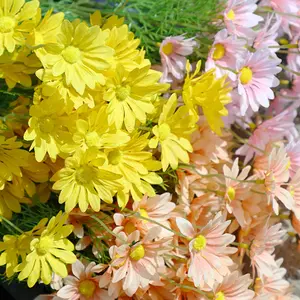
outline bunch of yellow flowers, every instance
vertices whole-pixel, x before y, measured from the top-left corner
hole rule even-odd
[[[200,105],[212,129],[219,133],[222,125],[221,116],[226,115],[224,104],[229,102],[227,95],[229,90],[224,79],[216,79],[212,71],[207,75],[195,77],[200,71],[199,64],[193,77],[189,77],[190,65],[187,65],[188,76],[184,85],[183,102],[170,92],[168,84],[160,83],[161,73],[152,69],[143,49],[138,49],[140,42],[122,21],[115,16],[104,19],[99,11],[92,14],[89,23],[77,19],[71,22],[64,18],[64,14],[49,11],[42,17],[39,1],[5,0],[0,2],[0,77],[4,79],[9,89],[19,86],[34,88],[32,97],[21,96],[11,105],[11,113],[1,117],[0,126],[0,218],[10,219],[13,213],[20,213],[22,203],[32,204],[34,196],[45,203],[51,194],[57,194],[59,203],[64,203],[67,214],[77,207],[84,213],[89,209],[99,212],[101,201],[111,204],[115,198],[120,208],[124,208],[131,198],[138,202],[144,195],[155,196],[155,186],[163,183],[162,173],[169,168],[176,169],[179,163],[189,163],[189,152],[193,151],[189,136],[196,130]],[[67,275],[64,263],[72,263],[76,257],[71,253],[73,246],[65,239],[71,232],[71,228],[63,225],[67,219],[60,214],[52,218],[46,228],[44,219],[33,231],[24,233],[19,236],[5,236],[0,251],[4,251],[0,257],[0,264],[5,265],[8,278],[18,271],[20,280],[28,278],[28,285],[32,286],[41,278],[44,283],[50,283],[51,270],[63,277]],[[9,254],[10,246],[15,249]]]

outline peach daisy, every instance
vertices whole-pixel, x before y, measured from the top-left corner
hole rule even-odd
[[[156,224],[146,220],[142,220],[142,228],[143,232],[147,232],[151,228],[155,227],[158,223],[170,228],[170,224],[168,220],[169,220],[171,212],[174,210],[176,205],[172,201],[172,197],[170,193],[166,193],[153,197],[147,197],[147,195],[144,196],[141,201],[137,202],[136,200],[133,204],[133,211],[138,212],[141,216],[152,220],[156,222]],[[170,236],[174,234],[163,227],[159,236],[160,238]]]
[[[72,271],[73,275],[68,275],[64,280],[65,286],[60,289],[57,293],[58,297],[54,297],[54,300],[68,299],[69,300],[96,300],[100,299],[107,300],[111,300],[106,290],[99,288],[99,276],[92,276],[96,273],[100,273],[104,269],[105,265],[98,265],[94,262],[92,262],[86,266],[82,262],[78,260],[72,265]]]
[[[215,283],[221,283],[224,277],[230,274],[229,266],[233,265],[233,262],[229,256],[237,251],[237,249],[232,247],[227,246],[234,241],[235,237],[230,234],[224,234],[224,232],[229,225],[231,221],[225,221],[224,216],[219,212],[214,218],[209,221],[207,225],[200,230],[196,230],[190,222],[183,218],[176,218],[176,223],[181,233],[185,235],[190,240],[189,245],[190,260],[189,264],[188,275],[193,281],[196,287],[203,288],[206,283],[212,289]]]
[[[290,160],[290,167],[289,169],[290,173],[290,177],[293,177],[296,173],[297,171],[300,167],[300,140],[296,141],[298,142],[292,141],[287,145],[286,150],[288,156]]]
[[[289,185],[288,190],[292,196],[294,201],[294,205],[292,209],[296,216],[299,221],[300,219],[300,169],[298,169],[298,170],[292,179]]]
[[[264,296],[268,295],[269,296],[283,295],[288,289],[290,285],[288,281],[284,279],[286,273],[286,269],[281,267],[281,265],[283,261],[282,257],[281,259],[276,260],[276,267],[274,267],[273,271],[273,275],[269,277],[265,276],[262,276],[262,278],[257,278],[255,284],[255,290],[257,294]]]
[[[263,189],[267,196],[268,202],[272,204],[274,212],[278,215],[279,211],[279,207],[277,199],[283,203],[287,209],[291,210],[294,204],[293,198],[289,191],[285,188],[281,186],[287,184],[289,177],[289,173],[290,161],[288,157],[283,144],[279,147],[274,144],[270,152],[269,151],[264,155],[256,158],[254,166],[257,175],[261,180],[264,186]]]
[[[282,237],[285,235],[286,231],[281,229],[282,225],[283,224],[279,223],[268,228],[268,223],[262,227],[258,225],[254,230],[254,238],[251,242],[250,253],[250,257],[252,266],[256,268],[259,276],[264,276],[264,275],[269,277],[273,276],[273,271],[277,266],[273,256],[272,255],[274,251],[276,246],[282,243]]]
[[[205,67],[207,71],[211,69],[216,69],[215,73],[218,78],[224,77],[222,76],[227,75],[233,80],[237,79],[236,78],[236,74],[228,70],[228,68],[236,71],[236,61],[242,57],[246,52],[246,47],[245,49],[246,42],[245,40],[236,38],[236,37],[228,35],[228,32],[225,28],[217,33],[215,37],[214,42],[208,56]]]
[[[186,62],[186,57],[192,54],[194,49],[197,45],[196,40],[195,42],[194,38],[185,39],[183,35],[180,36],[168,37],[161,43],[159,52],[161,57],[161,61],[163,69],[163,75],[161,81],[164,82],[172,82],[172,76],[179,80],[183,80],[185,72]]]
[[[244,115],[249,107],[256,112],[260,106],[269,107],[269,99],[274,99],[274,93],[271,88],[279,85],[279,80],[274,76],[282,70],[278,65],[280,64],[281,60],[276,57],[271,57],[271,52],[267,49],[262,49],[252,53],[248,52],[244,60],[238,61],[237,68],[239,70],[238,81],[238,92],[241,96],[241,114]]]
[[[169,250],[165,246],[166,240],[162,240],[154,241],[158,236],[160,232],[160,226],[152,227],[141,241],[140,239],[140,231],[135,231],[127,237],[126,234],[119,234],[125,243],[119,246],[116,245],[109,248],[109,253],[112,260],[111,265],[113,272],[112,283],[116,283],[122,280],[123,282],[122,288],[126,294],[130,297],[135,293],[139,287],[144,288],[152,281],[159,280],[159,276],[158,272],[160,267],[164,266],[164,260],[160,255]]]
[[[256,4],[257,0],[230,0],[227,2],[227,6],[223,14],[224,18],[225,25],[229,33],[235,35],[248,38],[254,35],[253,31],[251,28],[257,25],[261,21],[263,21],[263,18],[253,13],[258,9]]]
[[[239,299],[246,300],[251,300],[253,299],[255,295],[254,291],[248,289],[252,282],[252,279],[250,278],[250,274],[248,274],[241,276],[238,271],[234,271],[229,275],[224,278],[223,282],[214,289],[215,298],[213,299],[219,300],[217,299],[223,300],[221,299],[231,300],[235,300]]]

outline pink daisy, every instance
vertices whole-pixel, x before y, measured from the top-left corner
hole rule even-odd
[[[276,12],[280,15],[281,19],[281,29],[283,29],[290,37],[292,36],[291,27],[291,26],[296,27],[299,32],[300,27],[300,23],[298,18],[297,17],[299,13],[300,7],[299,1],[295,0],[262,0],[260,3],[261,6],[271,6],[275,12]]]
[[[281,113],[269,120],[265,121],[258,126],[252,134],[247,143],[240,147],[236,152],[237,155],[245,156],[245,160],[244,163],[247,164],[255,154],[261,155],[265,149],[267,144],[271,142],[282,140],[286,138],[290,141],[295,140],[299,135],[299,134],[295,126],[294,120],[297,115],[297,112],[293,106],[292,106],[287,109]]]
[[[267,151],[268,152],[264,155],[256,158],[254,165],[255,170],[257,175],[263,182],[263,189],[267,196],[268,203],[271,203],[275,214],[279,215],[279,207],[277,199],[283,203],[287,209],[292,209],[294,202],[292,196],[288,190],[281,186],[287,184],[289,177],[289,173],[290,161],[288,157],[283,144],[281,144],[279,148],[275,145],[273,145],[271,152]]]
[[[274,55],[278,51],[279,47],[279,45],[276,39],[278,35],[278,31],[281,23],[281,19],[277,16],[270,15],[267,19],[266,19],[264,27],[258,32],[253,44],[253,47],[257,50],[261,49],[268,48],[270,52]]]
[[[140,240],[140,231],[135,231],[128,236],[126,234],[118,233],[126,243],[119,246],[114,246],[110,247],[109,252],[111,259],[112,259],[111,264],[113,271],[112,283],[116,283],[122,280],[123,282],[122,287],[125,293],[130,297],[136,292],[138,288],[146,288],[150,282],[159,280],[159,269],[164,266],[164,261],[160,254],[162,254],[169,250],[166,246],[167,240],[162,240],[154,241],[158,236],[160,232],[161,228],[158,226],[151,228],[142,240]]]
[[[270,227],[266,224],[263,228],[259,225],[255,230],[255,238],[251,241],[250,254],[251,263],[256,269],[260,277],[264,276],[273,277],[274,270],[277,266],[273,255],[272,255],[274,251],[276,246],[282,243],[282,237],[285,235],[285,231],[281,229],[282,223],[277,224]]]
[[[269,99],[274,99],[274,93],[271,88],[279,85],[279,80],[274,76],[282,70],[278,65],[280,64],[281,60],[276,57],[270,57],[271,53],[268,49],[262,49],[252,53],[248,52],[244,60],[238,61],[237,67],[239,71],[238,80],[238,92],[241,96],[241,114],[244,115],[249,107],[256,112],[260,106],[269,107]]]
[[[224,234],[224,232],[229,225],[231,221],[225,221],[221,213],[218,213],[213,219],[209,221],[207,225],[200,230],[195,230],[192,224],[184,218],[176,218],[176,223],[181,233],[191,240],[189,243],[190,262],[189,264],[188,275],[193,281],[196,287],[203,288],[206,283],[212,289],[215,283],[221,283],[226,275],[230,274],[229,266],[233,265],[233,262],[229,256],[237,251],[237,249],[232,247],[227,246],[234,241],[235,237],[230,234]]]
[[[183,80],[185,72],[186,64],[186,57],[192,54],[194,49],[198,45],[193,38],[185,39],[183,35],[180,36],[168,37],[161,43],[160,47],[160,51],[161,60],[163,68],[163,73],[162,82],[172,82],[171,75],[178,80]]]
[[[255,295],[254,291],[248,289],[249,285],[251,285],[252,281],[249,274],[248,274],[241,276],[238,271],[234,271],[229,275],[224,278],[223,282],[214,289],[215,299],[237,300],[238,299],[247,300],[251,300],[253,299]]]
[[[294,141],[291,142],[287,145],[286,150],[287,154],[290,160],[290,167],[289,169],[291,178],[295,175],[298,169],[300,169],[300,140],[296,142]]]
[[[254,35],[253,31],[251,28],[257,25],[261,21],[263,21],[263,18],[253,13],[258,9],[256,4],[257,0],[230,0],[227,2],[227,6],[224,12],[224,21],[227,29],[229,33],[235,35],[243,37],[250,38]]]
[[[252,123],[252,119],[251,119],[254,113],[249,106],[246,112],[242,117],[241,110],[241,105],[240,98],[241,98],[237,91],[237,89],[236,88],[231,91],[231,96],[232,102],[227,105],[226,107],[228,111],[228,115],[223,117],[222,118],[226,127],[229,128],[232,124],[236,123],[243,128],[248,128],[247,123]]]
[[[94,273],[99,273],[105,269],[106,265],[98,265],[97,266],[95,262],[91,262],[89,265],[85,266],[81,261],[77,260],[72,266],[72,272],[74,276],[70,275],[64,279],[65,286],[60,289],[57,293],[57,297],[54,298],[54,300],[68,299],[69,300],[96,300],[100,299],[107,300],[111,300],[111,297],[108,296],[108,292],[106,290],[99,288],[99,276],[94,276],[93,277]]]
[[[208,55],[207,61],[205,66],[207,71],[211,69],[215,69],[216,71],[215,73],[217,77],[222,77],[227,74],[233,81],[236,79],[236,75],[232,72],[225,69],[229,68],[235,71],[236,69],[236,61],[246,53],[246,47],[245,49],[246,42],[245,40],[237,38],[233,36],[229,36],[227,31],[228,30],[224,29],[220,31],[215,35],[214,43]]]

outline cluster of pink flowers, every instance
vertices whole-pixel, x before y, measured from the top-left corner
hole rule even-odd
[[[296,243],[296,236],[300,235],[300,141],[295,122],[300,101],[300,51],[299,47],[300,27],[300,2],[296,0],[256,0],[228,0],[222,15],[221,30],[216,34],[205,65],[206,71],[215,69],[217,78],[226,75],[231,87],[232,102],[228,105],[229,115],[224,120],[226,127],[221,137],[212,132],[206,121],[200,118],[198,131],[193,134],[192,141],[193,151],[188,165],[180,165],[176,171],[178,180],[172,190],[153,197],[144,196],[141,202],[130,201],[122,211],[103,206],[98,216],[101,224],[89,216],[75,209],[70,213],[69,222],[74,225],[74,234],[80,239],[76,246],[77,251],[89,249],[99,263],[90,262],[87,257],[78,257],[78,261],[73,264],[68,277],[64,279],[54,278],[53,285],[58,291],[49,297],[58,300],[134,299],[159,300],[239,300],[281,300],[298,299],[292,292],[292,287],[285,277],[284,260],[275,256],[275,248],[289,238]],[[179,83],[184,79],[187,58],[197,46],[196,38],[187,38],[183,35],[167,38],[161,43],[160,50],[164,82]],[[286,49],[287,67],[281,64],[280,49]]]

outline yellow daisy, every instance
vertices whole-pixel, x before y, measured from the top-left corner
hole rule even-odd
[[[146,192],[149,196],[156,194],[151,184],[162,184],[162,177],[151,171],[156,171],[161,169],[161,164],[159,161],[153,160],[152,153],[144,150],[148,144],[148,134],[140,136],[136,134],[131,137],[129,142],[122,146],[117,147],[114,149],[106,149],[105,152],[107,154],[108,164],[108,169],[114,173],[122,175],[121,183],[124,189],[118,191],[117,197],[119,206],[123,207],[127,204],[130,193],[136,202],[141,199]]]
[[[116,69],[115,75],[107,80],[106,89],[103,96],[105,101],[109,102],[107,109],[109,124],[115,124],[116,128],[120,129],[124,124],[127,131],[132,132],[135,128],[136,120],[138,120],[142,123],[146,123],[147,114],[153,113],[154,107],[153,102],[158,93],[165,91],[169,85],[165,84],[159,84],[158,81],[162,74],[150,69],[150,65],[141,68],[137,68],[129,72],[125,70],[123,66],[119,64]]]
[[[112,172],[105,170],[102,166],[106,158],[101,153],[94,149],[89,149],[85,152],[80,149],[73,156],[65,160],[65,167],[56,173],[50,180],[55,182],[52,189],[61,191],[59,197],[59,203],[65,203],[65,208],[66,212],[69,212],[79,204],[80,210],[84,212],[88,209],[89,204],[94,211],[100,211],[100,199],[108,203],[112,203],[113,199],[112,198],[120,187],[119,180],[121,176]]]
[[[30,87],[32,84],[31,76],[30,75],[35,73],[37,69],[41,67],[41,63],[34,53],[32,54],[28,48],[22,48],[17,50],[11,54],[7,52],[0,56],[0,78],[4,78],[8,87],[13,89],[16,85],[18,83],[26,87]]]
[[[176,94],[173,94],[165,105],[159,119],[158,125],[154,126],[152,130],[154,137],[149,142],[150,148],[157,148],[159,142],[161,146],[161,159],[163,171],[165,171],[169,165],[175,170],[178,166],[178,162],[189,163],[189,157],[188,152],[192,152],[193,150],[190,140],[190,135],[196,128],[196,123],[198,119],[190,110],[187,106],[182,106],[177,109],[177,98]]]
[[[201,61],[198,62],[194,73],[190,75],[191,66],[188,60],[187,62],[186,68],[187,74],[183,88],[183,99],[186,105],[193,109],[199,106],[201,107],[209,125],[213,131],[220,135],[221,133],[221,128],[225,126],[222,120],[222,116],[226,116],[228,112],[225,105],[231,102],[230,92],[231,88],[226,80],[226,76],[219,79],[215,78],[214,70],[210,70],[202,75],[198,76],[201,66]]]
[[[113,49],[105,45],[105,42],[109,33],[108,31],[103,31],[97,26],[89,27],[83,22],[79,23],[75,21],[72,23],[67,20],[64,20],[61,27],[61,32],[57,36],[57,44],[53,45],[46,45],[45,48],[48,53],[45,55],[40,57],[43,64],[46,69],[51,69],[52,74],[55,76],[63,75],[63,78],[68,86],[72,86],[79,94],[83,94],[87,85],[91,89],[95,89],[96,84],[99,83],[104,84],[105,80],[102,72],[110,66],[107,61],[113,56]]]
[[[13,175],[17,176],[22,177],[22,173],[20,167],[28,165],[29,159],[29,152],[19,149],[23,146],[22,142],[15,141],[17,137],[14,137],[7,139],[2,135],[0,135],[0,190],[3,190],[5,185],[6,181],[12,181]]]
[[[30,235],[23,234],[19,236],[17,235],[14,236],[10,235],[5,235],[2,242],[0,242],[0,252],[2,252],[0,256],[0,266],[6,265],[6,277],[12,277],[15,273],[15,269],[19,263],[19,259],[24,262],[27,254],[30,250],[30,243],[32,239]]]
[[[69,215],[59,212],[58,215],[51,218],[46,227],[42,231],[40,235],[33,238],[30,244],[30,252],[26,257],[26,261],[17,268],[22,270],[21,271],[18,277],[19,280],[23,280],[27,278],[27,283],[29,287],[34,286],[37,281],[41,279],[46,284],[50,284],[52,277],[52,272],[64,278],[68,275],[66,264],[73,264],[76,260],[76,255],[72,252],[74,249],[74,245],[66,238],[72,233],[73,227],[72,225],[64,225]]]
[[[71,117],[66,118],[62,115],[64,111],[63,109],[64,104],[59,93],[57,93],[45,99],[38,104],[31,106],[30,113],[29,127],[24,135],[24,140],[29,141],[33,141],[30,148],[35,150],[35,155],[37,162],[42,162],[48,152],[50,158],[54,161],[56,160],[57,156],[60,152],[60,146],[63,144],[71,141],[71,136],[67,127],[71,125],[72,121]]]
[[[110,30],[110,34],[105,44],[115,50],[115,52],[112,60],[112,64],[113,64],[115,68],[117,64],[121,64],[126,70],[132,70],[140,65],[135,61],[139,54],[139,50],[136,48],[140,45],[140,40],[134,38],[134,34],[128,30],[128,25],[123,25],[119,27],[114,27]]]
[[[27,198],[25,197],[24,192],[20,183],[18,180],[13,179],[12,183],[8,183],[6,184],[4,189],[0,191],[0,216],[2,216],[6,218],[7,219],[11,219],[12,215],[13,212],[18,213],[22,212],[21,211],[21,203],[30,203],[31,201]]]
[[[35,51],[38,56],[45,54],[45,49],[42,47],[48,44],[55,44],[57,41],[56,35],[60,32],[61,25],[64,19],[64,13],[60,12],[52,15],[53,9],[49,10],[45,15],[43,19],[42,18],[41,9],[39,8],[36,15],[35,20],[35,26],[28,37],[26,41],[28,46],[29,46]]]
[[[0,56],[2,55],[5,49],[9,52],[12,53],[15,49],[17,45],[22,45],[24,42],[24,33],[29,32],[34,26],[34,22],[30,21],[36,14],[37,10],[39,6],[39,1],[35,0],[28,2],[23,1],[25,0],[2,0],[0,3]]]
[[[93,111],[89,110],[86,114],[81,114],[79,119],[76,122],[76,126],[72,132],[73,143],[66,144],[61,147],[61,151],[67,153],[73,153],[76,149],[80,148],[86,150],[89,148],[96,147],[97,149],[112,148],[117,147],[124,144],[130,140],[129,134],[121,130],[116,130],[114,126],[109,126],[106,113],[106,106],[101,106],[103,107],[93,109]]]

